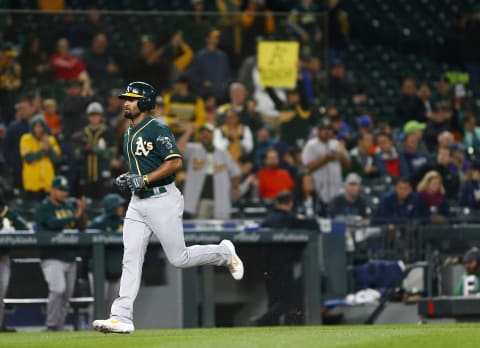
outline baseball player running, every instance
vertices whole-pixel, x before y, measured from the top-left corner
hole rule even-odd
[[[182,159],[170,129],[152,116],[150,112],[155,106],[156,92],[152,86],[143,82],[131,82],[119,97],[124,100],[124,109],[125,117],[131,120],[131,125],[124,135],[123,151],[130,171],[119,176],[115,182],[120,189],[130,189],[132,193],[125,219],[123,233],[124,254],[119,296],[112,305],[110,318],[105,320],[94,320],[93,325],[95,330],[105,333],[130,333],[134,331],[133,318],[133,304],[139,290],[143,261],[148,242],[152,233],[158,238],[170,263],[179,268],[185,268],[202,265],[215,265],[228,267],[234,279],[239,280],[243,278],[244,268],[232,242],[224,239],[219,245],[197,245],[186,247],[184,239],[182,218],[184,205],[183,197],[174,182],[176,172],[182,168]]]

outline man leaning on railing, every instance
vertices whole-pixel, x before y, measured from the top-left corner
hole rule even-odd
[[[405,178],[400,178],[395,186],[394,190],[386,193],[381,199],[373,219],[373,224],[388,224],[393,226],[398,225],[404,225],[410,221],[416,221],[420,223],[425,223],[429,222],[429,212],[423,200],[419,194],[413,191],[410,180]]]
[[[430,213],[422,197],[417,193],[413,191],[410,180],[405,178],[400,178],[392,191],[385,193],[381,199],[376,212],[372,220],[372,223],[386,228],[388,232],[387,239],[387,248],[405,249],[401,246],[403,242],[407,242],[412,247],[416,245],[416,235],[415,233],[417,224],[426,224],[431,222]]]
[[[47,307],[47,320],[46,318],[47,331],[63,331],[69,301],[73,293],[76,276],[76,250],[71,248],[53,249],[45,248],[42,252],[42,259],[41,266],[43,274],[48,286],[49,293]],[[49,196],[42,201],[35,214],[35,226],[34,228],[36,232],[61,232],[65,229],[85,229],[87,220],[85,212],[86,202],[86,198],[77,199],[76,203],[76,207],[66,201],[69,194],[70,186],[67,178],[60,175],[54,178]]]

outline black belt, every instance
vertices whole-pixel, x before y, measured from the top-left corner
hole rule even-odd
[[[160,195],[158,194],[166,193],[167,191],[166,187],[162,186],[157,187],[151,188],[140,190],[142,191],[135,192],[135,195],[141,199],[144,199],[149,198],[155,195]]]

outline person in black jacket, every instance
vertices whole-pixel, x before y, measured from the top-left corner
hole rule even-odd
[[[275,109],[279,112],[279,116],[278,121],[280,125],[279,128],[279,137],[281,141],[285,142],[291,146],[303,146],[307,139],[313,124],[315,123],[315,118],[310,109],[303,86],[302,82],[298,80],[295,88],[286,91],[286,102],[284,102],[276,95],[275,90],[270,87],[266,88],[266,91],[275,105]]]
[[[266,288],[268,296],[268,311],[255,321],[254,324],[259,325],[299,324],[302,318],[301,305],[301,292],[293,273],[295,263],[300,260],[300,252],[297,247],[285,246],[280,247],[270,247],[265,251],[264,258],[265,265],[264,272],[266,279]],[[262,222],[261,226],[265,228],[298,229],[314,229],[318,230],[318,225],[315,219],[299,219],[292,212],[294,204],[292,194],[284,191],[278,194],[273,208]]]
[[[417,95],[416,83],[414,79],[410,77],[403,78],[402,85],[401,94],[397,102],[395,110],[396,117],[398,122],[403,123],[409,120],[415,120],[419,122],[426,122],[424,107],[423,103]]]
[[[466,182],[461,186],[459,194],[459,205],[469,207],[476,210],[480,210],[480,163],[476,161],[473,165],[472,169],[468,172]]]
[[[384,194],[381,199],[376,212],[373,218],[373,224],[382,225],[388,224],[393,229],[394,226],[405,225],[412,222],[424,224],[429,223],[429,213],[424,201],[418,193],[413,191],[412,185],[409,178],[400,178],[397,182],[394,189]]]
[[[6,167],[13,180],[13,186],[17,188],[23,188],[22,177],[22,158],[20,154],[20,140],[22,136],[30,131],[29,123],[36,113],[34,101],[35,97],[31,92],[25,95],[20,97],[16,104],[16,119],[9,123],[3,141],[3,153],[5,160]]]
[[[152,85],[158,93],[162,94],[171,88],[171,73],[172,69],[169,61],[160,55],[156,40],[152,35],[142,35],[140,39],[140,45],[139,56],[137,56],[130,66],[130,70],[128,73],[129,80],[134,81],[143,81]]]

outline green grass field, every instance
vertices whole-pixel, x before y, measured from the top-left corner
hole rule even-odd
[[[0,334],[0,348],[13,347],[17,348],[28,347],[42,348],[47,347],[72,348],[76,347],[127,348],[180,347],[196,348],[239,347],[253,348],[262,347],[285,347],[289,348],[304,347],[362,347],[375,348],[380,347],[394,348],[398,347],[417,348],[442,347],[455,348],[480,347],[480,325],[474,324],[450,324],[446,325],[432,324],[414,326],[410,325],[388,326],[338,326],[259,328],[159,330],[138,330],[129,335],[106,335],[91,331],[51,333],[28,333]]]

